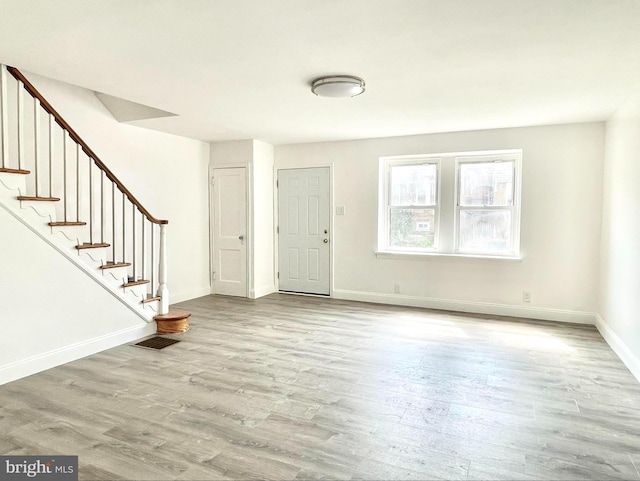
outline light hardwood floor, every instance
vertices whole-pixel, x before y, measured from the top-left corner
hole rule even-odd
[[[193,312],[190,332],[172,336],[183,341],[158,352],[124,345],[0,387],[0,454],[78,454],[81,479],[213,480],[218,479],[413,479],[640,479],[640,386],[593,327],[489,317],[276,294],[257,300],[208,296],[178,305]]]

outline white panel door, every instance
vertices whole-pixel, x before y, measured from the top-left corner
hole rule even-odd
[[[225,168],[223,169],[214,169],[213,178],[213,269],[214,273],[213,286],[213,292],[217,294],[247,297],[246,228],[246,185],[245,168]]]
[[[278,219],[279,290],[284,291],[326,295],[330,294],[330,240],[329,167],[319,168],[278,170]]]

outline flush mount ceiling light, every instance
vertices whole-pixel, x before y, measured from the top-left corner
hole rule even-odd
[[[328,76],[315,79],[312,83],[311,90],[315,95],[325,97],[353,97],[362,94],[365,90],[365,83],[363,79],[353,76],[341,75],[339,76]]]

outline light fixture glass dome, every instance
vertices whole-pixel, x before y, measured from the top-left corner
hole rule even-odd
[[[358,77],[342,75],[340,76],[331,76],[321,77],[313,80],[311,88],[312,92],[317,96],[330,97],[353,97],[362,94],[365,90],[365,84],[364,80]]]

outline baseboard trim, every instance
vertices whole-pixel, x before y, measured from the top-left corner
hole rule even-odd
[[[333,289],[333,297],[347,300],[425,308],[502,316],[506,316],[591,325],[595,325],[595,313],[535,307],[514,306],[503,304],[464,301],[393,294],[376,293],[339,289]]]
[[[147,323],[133,327],[124,329],[66,346],[10,363],[0,367],[0,385],[23,378],[54,367],[112,348],[155,333],[156,329],[155,323]]]
[[[211,294],[211,286],[207,286],[202,288],[194,290],[182,292],[175,293],[169,292],[170,303],[173,304],[178,303],[197,298],[209,295]]]
[[[624,342],[613,330],[599,314],[597,314],[595,324],[598,330],[606,342],[640,383],[640,358],[634,354]]]

